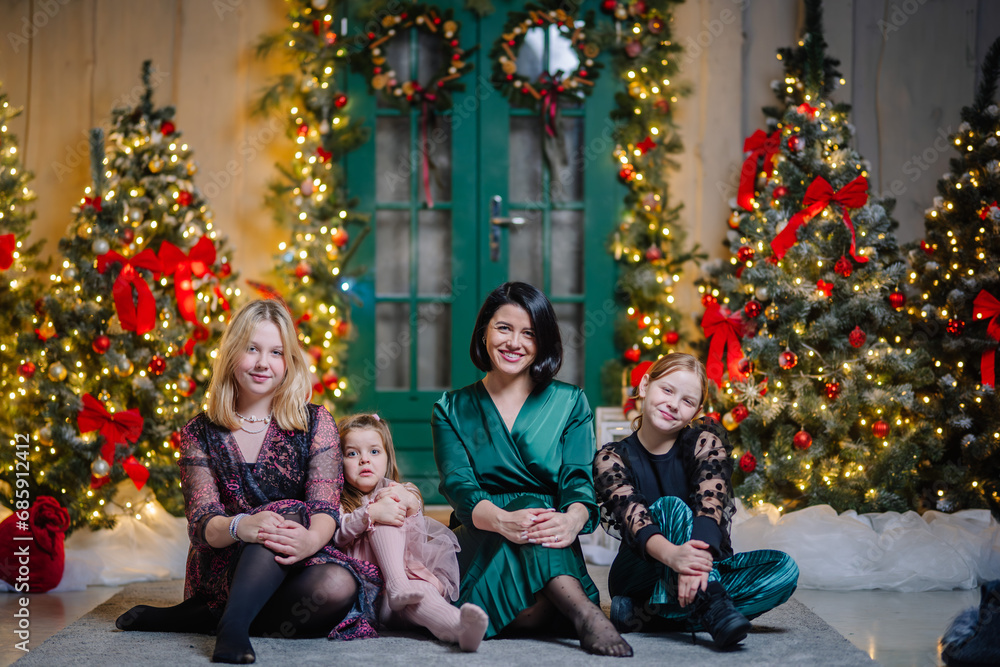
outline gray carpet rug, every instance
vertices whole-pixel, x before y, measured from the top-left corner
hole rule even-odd
[[[259,665],[355,665],[362,667],[453,665],[465,667],[530,665],[536,667],[572,665],[628,665],[667,664],[691,666],[777,665],[844,666],[875,665],[871,659],[798,601],[793,600],[753,621],[754,629],[738,649],[722,652],[713,648],[709,635],[699,632],[697,644],[692,645],[690,635],[633,633],[625,636],[636,652],[633,660],[595,657],[583,653],[574,639],[497,639],[484,642],[477,653],[468,654],[419,634],[387,633],[380,639],[336,643],[323,639],[298,640],[253,638]],[[209,665],[215,638],[207,635],[122,632],[113,627],[115,618],[135,604],[170,605],[182,600],[182,581],[130,584],[122,591],[18,660],[16,667],[90,665]]]

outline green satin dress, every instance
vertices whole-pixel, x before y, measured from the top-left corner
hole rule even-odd
[[[432,420],[435,458],[442,482],[440,488],[462,525],[455,530],[461,549],[458,555],[461,575],[460,594],[456,605],[472,602],[486,611],[491,621],[485,637],[492,637],[508,625],[519,613],[536,603],[535,595],[555,576],[568,575],[578,578],[590,600],[599,605],[599,592],[588,574],[579,541],[564,549],[511,543],[498,534],[474,528],[471,516],[473,508],[484,499],[510,511],[532,507],[565,509],[574,502],[583,504],[591,515],[581,534],[592,533],[599,519],[591,468],[596,449],[593,416],[584,393],[578,387],[557,381],[535,388],[525,401],[510,431],[481,381],[461,389],[445,393],[434,407]]]

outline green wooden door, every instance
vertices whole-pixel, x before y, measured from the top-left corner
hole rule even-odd
[[[487,54],[506,21],[505,5],[484,19],[461,9],[461,0],[450,0],[439,7],[454,6],[462,23],[460,34],[463,49],[481,45],[473,56],[475,69],[463,78],[467,90],[455,95],[452,109],[425,124],[418,109],[400,113],[371,96],[364,78],[352,75],[348,90],[372,130],[370,142],[347,157],[348,190],[372,216],[373,230],[359,251],[357,262],[368,268],[353,287],[362,304],[352,311],[358,335],[352,345],[346,376],[359,395],[358,411],[376,411],[390,421],[404,478],[418,484],[427,502],[439,502],[429,423],[432,407],[443,391],[472,383],[483,376],[468,359],[470,337],[478,308],[486,294],[505,280],[524,280],[544,290],[552,300],[562,328],[566,358],[559,379],[583,386],[595,408],[600,396],[600,367],[612,353],[615,265],[605,249],[622,196],[611,154],[609,113],[613,104],[614,83],[608,75],[597,80],[594,93],[578,106],[562,106],[561,134],[567,149],[567,167],[554,174],[542,152],[542,125],[538,112],[513,108],[489,82],[490,63]],[[397,37],[389,45],[387,56],[394,69],[420,81],[433,65],[434,42],[414,30],[408,40]],[[539,34],[539,64],[559,56],[558,44]],[[522,218],[523,224],[493,227],[494,218]],[[424,172],[422,156],[425,152],[434,168]],[[427,205],[425,172],[433,204]]]

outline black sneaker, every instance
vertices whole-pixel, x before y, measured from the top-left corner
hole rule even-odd
[[[721,584],[713,581],[708,583],[707,590],[699,590],[691,606],[690,619],[699,625],[711,635],[718,648],[727,648],[735,645],[745,638],[751,627],[750,621],[736,609],[732,601]]]

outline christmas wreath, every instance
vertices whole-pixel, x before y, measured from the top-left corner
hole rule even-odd
[[[594,12],[589,10],[581,22],[572,11],[564,9],[573,5],[557,0],[547,0],[542,4],[527,4],[524,11],[510,12],[500,38],[494,43],[489,55],[493,63],[492,82],[510,101],[512,106],[533,108],[540,103],[545,107],[557,102],[559,98],[574,102],[591,93],[601,65],[595,61],[601,51],[600,46],[589,38],[588,31],[594,27]],[[543,71],[535,81],[517,72],[519,52],[532,28],[553,26],[557,27],[560,35],[570,42],[579,62],[576,69],[567,73],[560,70],[553,72]]]
[[[404,2],[388,4],[381,19],[382,33],[368,32],[360,49],[351,59],[352,67],[367,78],[371,88],[382,93],[382,98],[391,105],[404,111],[416,106],[422,107],[431,106],[438,111],[445,111],[452,106],[452,92],[464,90],[465,86],[459,80],[462,75],[472,70],[474,64],[467,58],[475,49],[463,50],[460,45],[459,32],[461,24],[455,20],[453,9],[443,10],[431,5]],[[409,29],[414,27],[440,41],[440,47],[446,58],[428,81],[423,83],[400,76],[387,58],[388,46],[394,39],[407,34]]]

